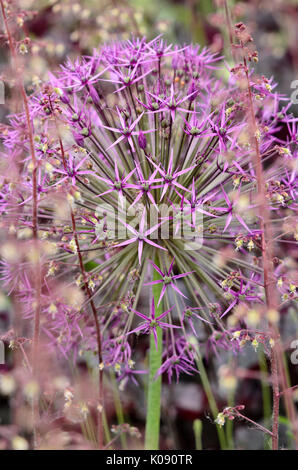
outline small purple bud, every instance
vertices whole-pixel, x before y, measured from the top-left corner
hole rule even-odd
[[[174,56],[172,60],[172,68],[175,70],[177,70],[179,65],[179,59],[178,55],[176,56]]]
[[[65,104],[69,104],[70,102],[69,98],[67,94],[68,93],[63,93],[60,97],[61,102]]]
[[[138,136],[138,141],[139,147],[143,150],[145,150],[147,145],[147,142],[146,137],[142,131],[141,130]]]
[[[76,143],[81,147],[85,146],[84,145],[84,137],[80,134],[76,132],[73,132],[73,136]]]
[[[93,87],[95,86],[89,85],[89,89],[90,95],[95,105],[99,106],[100,104],[100,100],[97,90]]]
[[[196,85],[194,81],[191,82],[188,92],[188,95],[192,95],[189,97],[189,101],[191,102],[194,101],[197,96],[198,96],[199,92],[198,87],[197,89]]]

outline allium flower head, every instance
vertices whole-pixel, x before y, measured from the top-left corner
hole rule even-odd
[[[200,328],[209,333],[209,349],[215,352],[217,347],[236,350],[235,343],[230,341],[229,325],[222,323],[244,304],[264,304],[260,266],[254,260],[261,251],[259,221],[254,212],[259,203],[255,196],[256,169],[253,163],[252,138],[257,139],[262,157],[266,160],[266,193],[273,216],[277,219],[287,211],[292,211],[296,189],[295,168],[291,161],[297,154],[297,122],[287,114],[287,105],[279,112],[280,97],[273,84],[250,78],[255,101],[258,130],[253,137],[249,126],[246,91],[236,85],[242,67],[231,71],[230,82],[224,83],[214,71],[221,67],[220,57],[198,46],[173,46],[159,37],[149,42],[144,38],[104,45],[90,56],[69,60],[29,98],[29,110],[33,128],[36,168],[32,167],[30,156],[30,137],[24,124],[24,114],[13,116],[2,137],[5,153],[1,156],[6,162],[5,170],[9,176],[9,158],[22,168],[22,180],[1,183],[1,212],[11,233],[15,233],[23,248],[19,250],[12,241],[2,247],[2,275],[8,290],[14,290],[23,303],[25,318],[33,318],[36,288],[32,268],[38,257],[41,277],[40,313],[42,317],[42,331],[49,342],[66,356],[81,354],[88,350],[98,352],[100,371],[119,363],[122,379],[133,378],[130,366],[134,353],[133,334],[153,333],[157,347],[156,331],[162,328],[165,350],[160,374],[166,371],[169,377],[196,372],[195,354],[189,354],[188,346],[178,347],[187,334]],[[136,310],[142,294],[157,286],[161,288],[158,305],[151,301],[151,315]],[[24,237],[35,226],[31,215],[33,202],[37,204],[38,244],[33,248]],[[31,177],[35,171],[37,176],[37,195],[33,197]],[[283,124],[289,131],[284,141],[276,133]],[[218,311],[205,312],[216,302],[222,305]],[[163,313],[155,316],[155,308],[163,303]],[[264,89],[262,101],[255,98]],[[154,271],[161,277],[152,281]],[[134,325],[140,316],[144,323]]]

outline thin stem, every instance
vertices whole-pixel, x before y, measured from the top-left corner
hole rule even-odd
[[[117,417],[117,421],[119,425],[124,424],[124,416],[123,409],[119,392],[119,390],[115,375],[115,373],[112,369],[110,372],[110,376],[113,387],[113,391],[114,403]],[[122,446],[122,450],[127,448],[127,443],[126,434],[122,433],[120,437]]]
[[[198,419],[195,419],[193,423],[193,429],[195,438],[195,442],[196,450],[202,450],[202,430],[203,424],[202,426],[202,421]]]
[[[231,50],[231,53],[234,60],[235,62],[235,55],[233,45],[233,35],[231,22],[231,18],[230,13],[229,4],[228,0],[224,0],[224,5],[226,20],[228,29],[230,46]]]
[[[37,209],[38,205],[37,200],[37,170],[38,166],[34,146],[34,133],[32,123],[30,116],[29,106],[26,92],[23,81],[23,75],[21,70],[18,65],[17,55],[12,34],[10,30],[3,0],[0,0],[1,10],[11,55],[12,68],[17,77],[17,81],[20,91],[24,107],[25,115],[25,119],[27,127],[32,164],[32,227],[34,244],[34,248],[37,255],[35,265],[35,297],[34,320],[32,350],[32,374],[35,379],[38,375],[37,369],[38,365],[38,353],[40,329],[41,291],[41,268],[39,259],[38,228]],[[34,398],[32,406],[33,420],[34,448],[37,448],[37,437],[36,424],[39,412],[38,407],[38,398]]]
[[[229,450],[234,450],[233,427],[234,428],[232,420],[228,420],[226,428],[226,432],[227,444]],[[235,403],[234,402],[234,391],[230,391],[228,395],[228,405],[229,407],[233,407]]]
[[[158,348],[156,349],[153,333],[150,336],[149,367],[149,379],[147,403],[146,428],[145,433],[145,450],[159,450],[159,444],[160,421],[161,409],[161,376],[156,377],[157,372],[162,363],[162,329],[157,327],[157,342]],[[162,287],[162,283],[155,285],[152,287],[154,297],[156,316],[162,314],[162,302],[157,306]],[[162,278],[157,271],[153,269],[153,280],[158,280]],[[158,254],[156,254],[155,264],[160,267],[160,262]]]
[[[269,434],[273,439],[273,432],[272,432],[266,428],[252,420],[244,415],[238,411],[236,412],[236,416],[250,423],[266,434]]]
[[[209,405],[213,417],[215,420],[219,412],[213,392],[206,371],[204,364],[199,351],[197,353],[197,365],[200,372],[200,377],[204,390],[206,394]],[[223,429],[217,424],[216,426],[220,445],[221,450],[227,449],[226,437]]]
[[[278,305],[277,292],[275,288],[274,278],[273,249],[273,235],[269,209],[266,196],[266,188],[261,155],[258,138],[258,128],[255,115],[252,92],[249,77],[249,73],[245,54],[243,54],[244,71],[247,83],[248,99],[248,104],[250,115],[252,135],[252,140],[255,151],[253,155],[254,164],[256,169],[256,174],[258,197],[261,234],[262,234],[261,243],[263,266],[265,292],[267,308],[278,311]],[[273,398],[272,449],[277,451],[278,447],[279,411],[279,399],[280,395],[279,388],[279,377],[281,380],[281,385],[284,390],[286,387],[286,381],[282,357],[282,351],[279,339],[279,334],[278,330],[274,324],[270,324],[271,335],[275,342],[275,346],[271,350],[271,355],[270,355],[272,379]],[[293,402],[285,392],[285,399],[288,416],[293,426],[294,434],[295,412]],[[242,50],[244,51],[244,44],[240,42]],[[298,437],[296,431],[296,442]]]
[[[35,153],[34,142],[34,133],[32,124],[30,116],[29,106],[20,68],[18,66],[17,54],[15,48],[13,38],[9,27],[8,20],[5,9],[4,5],[3,0],[0,0],[1,10],[3,18],[8,41],[10,52],[11,50],[11,57],[12,67],[15,74],[16,72],[18,85],[20,90],[24,107],[26,121],[28,133],[29,143],[33,168],[32,174],[33,192],[33,215],[32,213],[33,221],[32,226],[34,239],[37,239],[37,171],[37,162]]]
[[[96,309],[94,302],[92,298],[92,293],[89,287],[88,282],[88,277],[85,270],[82,255],[80,249],[78,238],[74,213],[71,208],[71,217],[73,233],[78,257],[80,269],[82,276],[84,284],[85,289],[88,297],[93,315],[96,331],[97,349],[99,372],[99,384],[98,423],[98,444],[100,449],[104,448],[103,447],[103,386],[103,371],[101,367],[102,361],[101,335],[99,322]]]
[[[266,190],[262,159],[258,138],[259,130],[257,124],[254,107],[253,96],[249,76],[249,72],[244,44],[240,37],[239,45],[242,52],[243,64],[243,68],[247,84],[247,94],[248,108],[251,127],[251,140],[254,148],[253,159],[253,164],[256,171],[256,177],[261,235],[261,246],[262,254],[264,283],[266,302],[267,308],[277,311],[279,307],[277,293],[275,286],[274,267],[273,261],[274,253],[273,247],[274,241],[272,222],[270,216],[270,212],[266,195]],[[288,392],[289,384],[283,360],[284,354],[279,339],[279,332],[275,324],[270,324],[270,333],[275,342],[270,354],[272,380],[273,402],[273,420],[272,429],[273,433],[272,446],[273,449],[278,449],[279,400],[280,395],[279,386],[280,381],[283,392],[286,410],[289,419],[291,423],[297,447],[298,445],[298,431],[295,424],[296,420],[296,416],[294,404]],[[229,12],[228,3],[224,2],[228,21],[229,23]],[[233,36],[229,38],[232,40],[232,50],[234,46]]]
[[[91,308],[95,325],[97,346],[98,363],[99,371],[98,409],[98,419],[97,423],[98,439],[98,445],[101,450],[103,447],[103,404],[104,400],[103,393],[103,371],[101,367],[102,361],[102,352],[101,335],[100,326],[95,305],[93,299],[92,293],[89,287],[88,282],[88,277],[84,265],[82,255],[79,244],[74,213],[71,208],[70,213],[71,217],[73,234],[75,242],[79,263],[80,269],[82,276],[85,288]],[[66,161],[63,143],[58,129],[57,123],[55,118],[56,128],[58,132],[60,149],[64,168],[66,169]]]
[[[264,416],[263,416],[266,427],[270,421],[271,415],[271,398],[270,387],[268,383],[268,380],[265,378],[268,373],[268,368],[267,366],[265,354],[262,352],[259,353],[259,366],[262,373],[261,378],[262,395],[263,405]],[[265,443],[266,448],[268,445],[268,443]]]
[[[262,240],[262,254],[265,292],[267,307],[277,311],[278,305],[276,290],[272,281],[274,279],[273,266],[272,239],[272,226],[270,222],[270,216],[266,196],[265,181],[262,164],[262,160],[257,135],[258,129],[256,121],[251,88],[249,78],[247,62],[244,54],[244,67],[247,83],[249,110],[250,110],[252,130],[252,138],[255,150],[253,155],[256,171],[260,221],[261,234]],[[278,371],[276,353],[276,349],[272,348],[270,357],[272,378],[273,396],[272,450],[278,450],[278,445],[279,389]],[[272,337],[277,340],[278,334],[272,325]],[[243,44],[241,44],[243,49]]]

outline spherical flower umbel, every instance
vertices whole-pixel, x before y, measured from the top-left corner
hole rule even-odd
[[[2,249],[2,275],[9,290],[15,290],[22,301],[25,318],[32,319],[36,307],[34,273],[37,249],[41,276],[41,294],[39,298],[43,333],[49,342],[63,354],[76,357],[89,349],[98,353],[103,372],[117,363],[122,371],[129,370],[134,356],[132,336],[146,333],[153,334],[157,345],[156,330],[162,327],[164,352],[159,374],[193,374],[197,370],[195,354],[190,355],[187,346],[177,350],[177,340],[203,329],[215,349],[224,338],[224,349],[230,348],[236,355],[238,350],[231,341],[233,331],[224,323],[234,309],[245,303],[250,307],[264,303],[260,266],[252,260],[261,254],[259,219],[254,212],[259,203],[256,197],[256,170],[253,163],[253,137],[258,139],[261,154],[266,160],[266,193],[273,219],[293,210],[295,190],[295,169],[291,162],[297,155],[296,119],[286,114],[288,106],[284,104],[281,115],[278,111],[279,96],[272,82],[269,87],[250,76],[259,135],[252,136],[248,117],[247,90],[238,85],[243,69],[239,67],[232,71],[227,84],[216,73],[223,66],[220,58],[208,50],[191,45],[182,47],[167,45],[160,37],[151,41],[134,39],[103,46],[90,56],[68,61],[29,97],[29,109],[33,127],[37,167],[32,169],[28,132],[23,123],[23,114],[11,117],[10,124],[1,136],[5,150],[2,159],[22,165],[21,180],[10,182],[4,175],[1,190],[1,212],[8,227],[15,227],[18,235],[22,229],[32,228],[32,172],[37,171],[38,243],[34,249],[29,240],[18,239],[19,248],[14,245]],[[152,305],[151,315],[140,313],[137,308],[142,293],[149,294],[156,285],[162,289]],[[220,311],[213,315],[205,311],[214,301],[221,305]],[[289,129],[285,142],[277,134],[280,124]],[[263,86],[267,89],[262,100],[255,99]],[[229,257],[225,257],[225,249],[236,246]],[[153,311],[161,303],[163,308],[160,314]],[[281,229],[276,224],[276,238]],[[160,321],[166,315],[167,323]]]

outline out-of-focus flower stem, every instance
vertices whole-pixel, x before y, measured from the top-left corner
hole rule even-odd
[[[33,168],[32,169],[33,198],[33,206],[32,223],[33,237],[37,240],[37,229],[38,231],[37,222],[37,174],[36,176],[37,169],[37,162],[35,153],[34,142],[34,133],[29,111],[29,107],[26,92],[23,81],[21,71],[18,66],[17,56],[12,36],[9,27],[8,20],[6,14],[4,5],[3,0],[0,0],[2,14],[4,22],[6,32],[8,40],[9,47],[11,54],[11,60],[13,69],[17,76],[17,81],[18,85],[22,98],[24,109],[28,133],[29,143],[30,149]]]
[[[12,67],[17,78],[17,82],[21,95],[23,103],[27,128],[32,164],[32,227],[35,255],[35,296],[34,319],[34,323],[32,349],[32,371],[33,377],[37,377],[39,337],[40,331],[40,316],[41,282],[41,267],[39,257],[38,232],[37,209],[37,161],[35,153],[34,140],[34,132],[30,116],[28,101],[23,79],[22,73],[18,65],[17,55],[12,34],[11,34],[3,0],[0,0],[1,10],[11,56]],[[38,398],[33,398],[33,421],[34,443],[34,447],[37,448],[37,437],[36,424],[39,412],[38,407]]]
[[[161,375],[156,378],[156,374],[162,363],[162,329],[157,327],[157,342],[158,348],[156,349],[153,333],[150,336],[149,367],[149,379],[147,401],[146,428],[145,433],[145,450],[159,450],[159,444],[160,423],[161,407],[161,390],[162,386]],[[157,306],[161,292],[162,287],[162,283],[155,285],[152,287],[155,305],[155,312],[156,316],[160,315],[163,311],[163,307],[162,302]],[[161,277],[157,271],[153,269],[153,280],[161,279]],[[160,259],[158,253],[155,260],[155,264],[160,267]]]
[[[198,368],[200,372],[200,377],[204,390],[206,394],[210,409],[215,420],[219,412],[209,379],[199,350],[198,348],[197,355],[197,360],[196,360]],[[216,426],[220,445],[220,448],[223,450],[227,449],[226,436],[224,431],[222,427],[217,424]]]
[[[71,217],[73,233],[74,238],[79,262],[80,269],[82,276],[85,288],[90,304],[93,315],[95,325],[96,333],[98,362],[99,368],[99,376],[98,417],[98,443],[99,449],[103,449],[103,370],[99,367],[102,363],[101,335],[99,322],[96,309],[92,297],[92,293],[89,287],[86,273],[79,244],[77,233],[75,217],[72,208],[71,211]]]
[[[113,386],[113,395],[115,410],[116,410],[117,420],[119,425],[124,424],[124,416],[123,409],[119,392],[119,388],[116,380],[115,373],[112,369],[110,373],[111,382]],[[123,449],[127,449],[127,441],[125,433],[122,433],[120,437]]]
[[[248,103],[251,121],[252,139],[255,151],[254,154],[254,162],[256,173],[260,222],[260,226],[262,233],[262,256],[263,262],[264,284],[267,308],[271,310],[278,311],[278,303],[277,292],[274,284],[273,259],[273,242],[272,225],[266,197],[265,181],[259,144],[257,136],[258,130],[255,115],[252,93],[249,77],[249,73],[246,56],[243,53],[244,69],[247,81]],[[276,344],[271,350],[271,366],[273,397],[273,412],[272,435],[272,449],[277,451],[278,447],[279,411],[279,399],[280,395],[279,386],[279,380],[281,383],[282,389],[285,390],[284,395],[287,412],[289,419],[292,424],[296,442],[297,444],[297,431],[295,431],[295,411],[292,399],[286,391],[287,387],[282,354],[282,350],[279,339],[279,333],[276,324],[270,324],[271,335]],[[244,48],[243,42],[241,43],[242,51]]]
[[[202,421],[198,419],[195,419],[193,423],[193,429],[195,438],[196,450],[202,450]]]
[[[233,436],[234,424],[232,420],[228,420],[226,427],[226,431],[227,445],[229,450],[234,450],[234,441]],[[231,407],[235,406],[235,390],[233,389],[229,391],[228,390],[227,397],[228,406]],[[233,370],[237,367],[233,360],[230,359],[229,364],[230,368]]]
[[[230,417],[235,418],[233,417],[237,417],[248,422],[257,428],[265,434],[270,435],[273,439],[273,432],[272,432],[263,426],[252,420],[241,413],[237,410],[237,406],[236,408],[230,408],[225,409],[229,412]]]
[[[268,369],[266,361],[266,357],[264,353],[263,352],[259,352],[259,366],[262,373],[261,380],[262,393],[263,407],[263,412],[264,422],[266,426],[269,426],[269,424],[271,417],[271,397],[270,386],[267,381],[264,377],[268,375]],[[266,448],[268,445],[267,443]]]
[[[226,21],[228,29],[230,46],[231,52],[234,61],[235,63],[235,55],[233,45],[233,33],[231,21],[231,16],[230,11],[229,4],[228,0],[224,0],[224,5]]]
[[[70,213],[72,225],[73,235],[75,242],[78,259],[81,273],[85,288],[89,301],[93,316],[95,326],[96,334],[97,347],[98,363],[99,372],[98,409],[97,430],[98,436],[98,445],[99,449],[103,449],[103,403],[104,399],[103,394],[103,371],[101,367],[102,361],[102,354],[101,335],[99,322],[97,313],[96,308],[94,302],[92,298],[92,293],[90,289],[88,284],[88,280],[83,261],[82,255],[80,249],[76,226],[75,216],[71,207],[70,209]],[[64,148],[62,140],[59,134],[59,142],[63,165],[66,170],[66,162]],[[55,120],[58,133],[59,131],[56,120]]]

